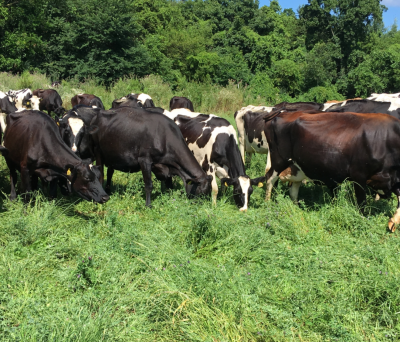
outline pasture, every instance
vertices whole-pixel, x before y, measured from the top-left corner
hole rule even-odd
[[[104,205],[89,203],[75,196],[63,197],[51,202],[38,192],[27,206],[20,199],[12,203],[7,198],[10,189],[8,170],[2,157],[0,163],[0,263],[0,340],[5,341],[338,341],[398,341],[400,327],[399,256],[399,233],[387,233],[387,222],[396,204],[385,200],[376,202],[369,196],[365,215],[361,215],[356,205],[351,184],[343,184],[336,198],[332,198],[323,186],[308,184],[300,189],[300,206],[293,205],[288,196],[288,187],[281,185],[274,191],[272,202],[264,202],[265,188],[254,188],[248,212],[239,212],[233,201],[231,190],[219,195],[217,206],[213,207],[210,200],[187,200],[180,179],[174,179],[174,191],[162,192],[160,182],[155,180],[151,209],[146,208],[142,175],[115,172],[111,199]],[[247,104],[245,96],[240,104],[227,101],[213,102],[211,94],[208,99],[194,101],[195,107],[204,112],[218,114],[233,122],[233,106]],[[121,95],[89,83],[77,85],[80,90],[99,95],[108,109],[113,98],[126,94],[129,86],[121,81]],[[248,176],[253,177],[263,175],[266,156],[256,155],[248,167]],[[148,91],[157,105],[167,107],[167,87],[161,95]],[[62,86],[59,91],[65,102],[74,88],[69,83]],[[217,93],[228,99],[236,89],[232,87]],[[7,84],[3,73],[1,87],[21,88]],[[163,86],[154,82],[153,89]]]

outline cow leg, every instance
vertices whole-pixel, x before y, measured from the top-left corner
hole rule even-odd
[[[278,172],[277,172],[272,169],[271,169],[267,172],[266,177],[266,196],[265,201],[269,201],[271,199],[271,195],[273,187],[276,181],[278,180],[279,176]]]
[[[9,166],[10,174],[10,183],[11,187],[10,198],[11,201],[15,200],[17,196],[16,193],[17,174],[15,168]]]
[[[361,185],[354,183],[354,185],[355,193],[358,205],[361,210],[362,211],[363,211],[362,207],[366,204],[366,193],[365,189]]]
[[[108,166],[107,173],[107,180],[105,189],[108,194],[110,194],[111,190],[111,183],[112,177],[114,173],[115,170],[113,168],[109,167]]]
[[[52,200],[57,198],[57,193],[58,179],[53,179],[55,180],[50,181],[49,188],[49,196]]]
[[[153,187],[153,185],[151,177],[151,162],[149,162],[149,160],[141,158],[142,159],[138,159],[142,172],[143,178],[145,184],[146,200],[146,206],[150,208],[151,208],[151,195]]]
[[[32,189],[33,191],[37,191],[38,189],[38,181],[39,177],[38,176],[34,174],[35,175],[32,175],[31,179],[31,183]]]
[[[245,160],[245,144],[244,140],[240,135],[239,140],[239,148],[241,156],[242,156],[243,161],[244,165],[246,161]]]
[[[289,195],[292,201],[296,204],[298,203],[298,195],[300,187],[302,183],[300,182],[293,182],[291,186],[289,191]]]
[[[216,176],[217,175],[213,174],[213,178],[211,183],[212,191],[212,202],[216,207],[217,201],[218,189],[218,185],[216,180]]]
[[[31,176],[28,168],[24,166],[21,166],[21,182],[22,194],[23,192],[25,202],[28,202],[30,197],[30,194],[32,190],[31,185]]]

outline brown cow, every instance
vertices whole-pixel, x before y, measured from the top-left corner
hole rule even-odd
[[[95,108],[105,109],[101,99],[94,95],[88,94],[76,94],[71,100],[72,107],[74,107],[79,104],[89,106]]]

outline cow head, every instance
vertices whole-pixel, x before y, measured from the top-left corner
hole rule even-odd
[[[108,201],[110,197],[107,195],[99,181],[100,173],[100,166],[95,166],[81,162],[80,164],[74,166],[72,165],[67,165],[65,170],[67,177],[67,179],[71,182],[73,190],[78,193],[78,195],[86,200],[91,201],[97,202],[102,204]]]
[[[250,197],[253,192],[252,185],[256,185],[260,186],[265,179],[265,177],[261,177],[253,179],[251,179],[247,176],[240,176],[236,178],[222,178],[221,183],[226,186],[233,186],[233,194],[234,200],[240,211],[247,211]]]
[[[185,181],[185,187],[188,198],[199,197],[197,196],[207,195],[205,196],[210,195],[211,191],[211,184],[213,177],[209,175],[198,179],[190,179]]]

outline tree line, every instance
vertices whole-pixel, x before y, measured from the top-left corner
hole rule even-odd
[[[19,73],[26,71],[47,73],[53,80],[76,78],[80,80],[91,78],[108,87],[124,77],[141,77],[152,74],[158,75],[176,90],[186,82],[208,83],[226,85],[231,82],[250,87],[253,95],[259,95],[268,100],[282,94],[288,98],[304,98],[317,101],[335,98],[366,96],[373,92],[400,92],[400,32],[395,24],[388,31],[383,28],[382,13],[387,9],[377,0],[308,0],[308,4],[300,7],[297,14],[292,9],[282,9],[277,0],[272,0],[269,6],[259,7],[258,1],[252,0],[17,0],[0,0],[0,71]]]

